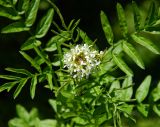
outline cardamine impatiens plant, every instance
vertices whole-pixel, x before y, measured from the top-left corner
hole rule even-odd
[[[160,96],[160,82],[157,81],[157,86],[151,87],[153,83],[151,74],[148,74],[144,79],[140,77],[141,83],[136,84],[135,79],[134,68],[127,66],[133,61],[138,67],[136,68],[145,70],[145,60],[141,59],[143,54],[139,52],[147,49],[152,54],[159,55],[160,51],[158,47],[153,41],[154,35],[160,35],[160,7],[158,6],[156,1],[149,2],[148,12],[144,14],[134,0],[129,4],[134,24],[132,24],[133,30],[129,32],[128,27],[130,19],[126,14],[124,7],[118,2],[116,6],[117,16],[116,25],[119,24],[119,28],[115,32],[120,34],[120,37],[116,36],[106,14],[102,10],[100,13],[100,21],[108,46],[103,49],[99,49],[101,42],[98,40],[93,41],[79,26],[80,20],[71,20],[69,24],[66,24],[60,11],[53,0],[0,0],[0,15],[2,19],[7,17],[10,21],[8,25],[1,27],[1,35],[7,34],[4,36],[15,33],[19,34],[24,32],[29,35],[20,47],[19,52],[29,65],[30,68],[19,68],[9,67],[5,68],[6,72],[0,75],[1,81],[4,84],[0,84],[0,92],[7,90],[7,92],[13,91],[13,98],[16,99],[21,93],[22,88],[28,89],[34,104],[37,88],[42,85],[52,93],[53,97],[47,100],[53,109],[53,118],[43,119],[39,116],[37,108],[32,108],[29,113],[24,107],[19,104],[16,105],[17,116],[8,121],[8,126],[11,127],[92,127],[110,127],[108,126],[119,127],[129,126],[136,124],[136,119],[135,114],[139,112],[143,116],[148,118],[148,114],[154,112],[159,118],[160,114],[160,106],[159,102]],[[39,11],[40,7],[45,3],[49,6],[44,10],[44,15],[42,16]],[[58,23],[54,20],[54,17],[59,18]],[[145,55],[149,55],[148,51]]]

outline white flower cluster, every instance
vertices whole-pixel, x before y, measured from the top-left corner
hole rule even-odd
[[[64,54],[64,68],[67,67],[70,73],[73,77],[74,78],[78,79],[82,79],[84,77],[88,77],[95,68],[100,64],[101,60],[101,56],[103,53],[101,50],[100,54],[98,51],[91,49],[91,46],[89,46],[86,44],[82,45],[77,45],[73,48],[71,48],[71,49],[68,53]]]

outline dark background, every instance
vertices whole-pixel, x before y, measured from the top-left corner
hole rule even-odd
[[[81,19],[79,27],[87,33],[93,40],[97,39],[98,46],[101,50],[105,49],[108,45],[106,42],[102,29],[100,22],[100,18],[99,16],[101,9],[106,13],[113,28],[116,38],[121,38],[117,30],[117,24],[116,3],[119,2],[127,9],[132,0],[55,0],[56,4],[60,10],[67,24],[73,19]],[[21,104],[29,110],[33,107],[37,107],[39,110],[41,118],[54,118],[54,113],[48,103],[48,99],[53,97],[51,92],[41,86],[37,86],[36,96],[34,100],[31,99],[29,93],[29,83],[27,87],[26,85],[18,98],[14,100],[12,96],[14,89],[9,94],[5,91],[0,93],[0,127],[7,127],[8,120],[16,116],[15,109],[16,104]],[[24,68],[29,68],[30,66],[22,57],[19,53],[19,49],[20,47],[28,37],[28,34],[24,32],[20,33],[8,34],[0,34],[0,74],[6,74],[6,71],[4,71],[4,68],[8,67],[21,68],[26,67]],[[135,65],[131,63],[129,64],[134,68],[135,78],[135,82],[139,84],[147,74],[151,74],[153,77],[153,82],[157,83],[160,75],[159,70],[160,72],[160,65],[159,67],[160,61],[159,56],[156,56],[151,53],[151,57],[147,51],[147,56],[142,54],[143,56],[143,60],[147,63],[145,71],[140,69]],[[136,0],[136,3],[145,11],[147,4],[149,0]],[[48,6],[48,4],[44,1],[42,1],[38,15],[43,14]],[[0,17],[0,29],[12,21],[5,18]],[[58,16],[57,18],[55,15],[54,20],[59,24]],[[0,80],[0,86],[4,82]],[[159,42],[155,43],[160,45]],[[158,0],[156,1],[158,5]]]

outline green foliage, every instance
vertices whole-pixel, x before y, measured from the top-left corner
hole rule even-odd
[[[148,49],[150,51],[159,56],[159,48],[152,41],[146,37],[143,33],[151,33],[151,35],[158,32],[157,27],[160,23],[160,16],[157,8],[154,3],[151,3],[144,25],[141,21],[142,17],[138,7],[135,2],[132,2],[135,30],[131,33],[128,32],[127,19],[125,15],[125,10],[120,3],[117,3],[117,15],[122,37],[117,41],[107,16],[102,10],[100,13],[100,17],[103,31],[107,41],[110,45],[103,53],[95,57],[101,61],[100,65],[86,78],[76,79],[71,74],[64,65],[64,54],[79,43],[89,45],[89,47],[98,50],[98,46],[87,34],[87,33],[78,27],[80,20],[72,20],[67,26],[59,10],[54,3],[49,0],[46,1],[53,7],[48,9],[38,22],[37,19],[38,11],[41,0],[5,0],[7,1],[0,0],[0,16],[6,17],[14,21],[1,29],[1,33],[5,34],[19,32],[28,32],[30,35],[22,45],[19,52],[26,61],[30,64],[33,69],[29,71],[25,69],[10,68],[6,68],[7,74],[1,74],[0,77],[5,83],[0,86],[0,92],[7,90],[7,92],[14,88],[15,88],[13,95],[14,99],[19,95],[22,89],[26,84],[30,84],[30,95],[33,100],[36,95],[36,89],[40,84],[52,91],[54,98],[48,100],[53,109],[55,114],[55,119],[40,120],[38,117],[37,109],[34,108],[28,113],[25,108],[19,105],[16,106],[18,117],[14,118],[9,121],[9,127],[71,127],[75,126],[76,127],[84,126],[89,127],[103,127],[111,125],[121,127],[125,125],[122,120],[122,116],[135,122],[136,122],[132,114],[135,110],[139,111],[143,116],[147,117],[151,108],[160,117],[160,111],[158,101],[160,98],[160,83],[150,92],[151,79],[152,79],[151,75],[146,76],[140,85],[138,86],[134,82],[134,72],[124,57],[125,54],[138,66],[142,69],[145,69],[145,64],[141,57],[142,57],[133,43],[137,43]],[[53,18],[56,13],[60,20],[62,26],[57,25]],[[49,34],[53,35],[45,43],[43,38]],[[80,64],[83,54],[79,54],[80,59],[75,59],[75,61]],[[121,70],[123,72],[121,76],[114,74]],[[54,29],[50,27],[54,25]],[[79,70],[80,72],[84,70]]]
[[[9,127],[55,127],[57,123],[56,120],[47,119],[43,120],[40,120],[38,116],[38,110],[36,108],[32,108],[30,112],[26,112],[28,111],[23,107],[21,105],[17,105],[16,108],[17,113],[18,117],[11,119],[8,124]]]

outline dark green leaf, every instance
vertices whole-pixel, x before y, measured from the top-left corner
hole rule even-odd
[[[123,36],[123,37],[127,37],[128,32],[127,23],[125,18],[125,14],[122,6],[120,5],[122,4],[117,3],[117,10],[118,18],[120,26]]]
[[[147,19],[146,17],[145,25],[151,25],[156,18],[157,14],[158,15],[156,7],[155,2],[151,2],[148,12]]]
[[[18,10],[20,14],[21,14],[25,13],[29,6],[29,4],[30,0],[18,0]]]
[[[40,41],[35,39],[35,37],[31,37],[27,39],[25,43],[23,43],[22,47],[21,45],[21,50],[29,50],[34,48],[34,46],[38,46],[37,47],[41,45],[41,42]]]
[[[149,109],[149,105],[145,104],[141,104],[137,105],[137,108],[140,113],[144,116],[147,117],[148,115]]]
[[[153,105],[153,110],[160,118],[160,106],[157,105]]]
[[[14,20],[19,20],[21,18],[13,8],[9,8],[1,6],[0,7],[0,16],[1,16]]]
[[[27,31],[30,29],[24,26],[26,25],[22,22],[15,22],[13,23],[12,23],[7,26],[3,28],[2,27],[1,33],[13,33],[18,32]]]
[[[141,20],[140,11],[137,5],[133,0],[132,3],[132,4],[134,16],[134,22],[136,30],[140,30]]]
[[[0,78],[8,80],[20,80],[22,78],[20,77],[8,75],[0,75]]]
[[[24,78],[26,79],[21,79],[21,80],[13,95],[14,97],[14,99],[18,96],[22,89],[26,83],[28,79],[29,78]]]
[[[128,67],[128,66],[120,57],[113,54],[113,59],[119,68],[129,76],[132,76],[133,74],[132,70]]]
[[[25,59],[30,62],[33,67],[34,67],[39,71],[41,71],[41,68],[40,67],[35,60],[32,59],[29,55],[24,52],[20,51],[20,52]]]
[[[145,47],[149,50],[156,54],[160,54],[158,47],[155,45],[149,40],[148,39],[141,36],[135,35],[137,34],[132,34],[131,36],[134,41],[141,45]]]
[[[41,38],[45,36],[49,29],[53,18],[54,12],[53,8],[52,10],[51,8],[47,13],[41,20],[38,25],[36,29],[36,38]]]
[[[33,75],[28,71],[25,69],[20,69],[10,68],[6,68],[5,70],[16,73],[23,74],[29,76]]]
[[[30,120],[29,119],[29,114],[26,109],[22,106],[18,104],[17,106],[16,104],[16,111],[18,116],[22,119],[26,121]]]
[[[32,0],[26,14],[26,19],[25,23],[27,27],[28,27],[32,26],[35,21],[37,14],[37,13],[39,6],[40,0]]]
[[[8,82],[0,86],[0,92],[5,91],[3,90],[7,90],[9,93],[10,89],[11,89],[19,82],[16,81],[14,82]]]
[[[102,27],[105,34],[105,36],[109,44],[112,45],[113,43],[113,34],[112,29],[109,22],[107,17],[103,11],[101,11],[101,15],[100,13]]]
[[[130,57],[137,65],[143,69],[144,69],[144,64],[141,58],[136,50],[131,44],[126,42],[127,41],[123,41],[123,49],[125,53],[129,56],[130,56]]]
[[[160,81],[157,86],[157,87],[152,90],[151,95],[152,97],[154,102],[158,101],[160,98]]]
[[[37,75],[34,75],[32,79],[31,80],[30,90],[30,94],[32,99],[35,97],[35,93],[37,82]]]
[[[151,82],[151,77],[149,74],[143,81],[138,88],[137,88],[135,97],[139,103],[141,102],[146,98],[149,91],[149,89]]]

